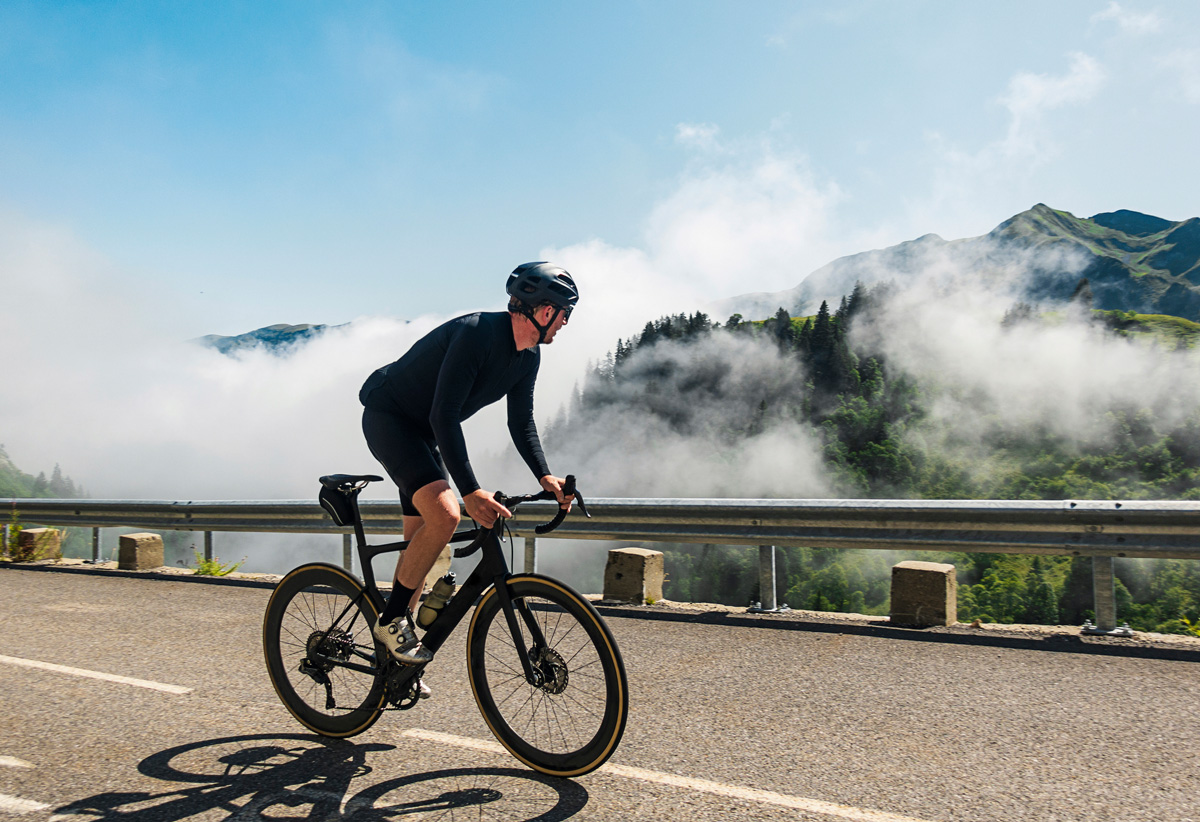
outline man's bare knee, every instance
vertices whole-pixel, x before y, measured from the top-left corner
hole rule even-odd
[[[448,540],[457,528],[461,518],[459,504],[448,483],[443,480],[425,485],[413,495],[413,503],[420,513],[424,522],[423,528]]]

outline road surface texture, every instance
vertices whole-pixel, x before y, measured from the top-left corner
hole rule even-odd
[[[388,712],[371,730],[350,740],[326,740],[306,732],[277,701],[262,662],[260,631],[269,588],[2,567],[0,579],[0,820],[253,820],[257,819],[450,820],[822,820],[1011,822],[1018,820],[1200,820],[1200,653],[1116,640],[1056,642],[825,623],[808,619],[603,608],[622,650],[630,679],[631,711],[624,740],[606,769],[572,781],[541,777],[497,749],[469,694],[461,626],[426,674],[435,696],[409,712]],[[142,682],[113,681],[88,674],[114,675]]]

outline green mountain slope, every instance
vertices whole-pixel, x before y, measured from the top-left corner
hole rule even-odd
[[[1068,300],[1082,277],[1089,279],[1096,309],[1172,315],[1200,321],[1200,218],[1176,222],[1128,210],[1106,212],[1086,219],[1040,204],[1007,220],[985,235],[948,242],[934,233],[887,248],[868,251],[835,260],[804,278],[797,287],[779,292],[740,295],[712,306],[715,317],[738,313],[748,317],[769,317],[781,306],[794,315],[813,315],[822,300],[834,303],[858,282],[868,285],[894,280],[899,286],[922,284],[941,288],[977,285],[1001,286],[1027,301],[1051,304]]]
[[[1087,220],[1040,204],[1000,225],[987,236],[994,241],[998,250],[1034,252],[1030,259],[1051,261],[1051,264],[1034,263],[1027,293],[1031,298],[1054,301],[1067,299],[1082,276],[1089,279],[1097,308],[1179,316],[1195,320],[1200,317],[1200,218],[1176,223],[1131,211],[1106,213]],[[1052,264],[1061,260],[1083,261],[1082,268]]]

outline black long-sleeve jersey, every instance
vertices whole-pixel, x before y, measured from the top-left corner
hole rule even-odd
[[[533,417],[533,393],[541,357],[537,347],[517,352],[508,312],[473,313],[448,321],[417,341],[400,359],[372,373],[362,387],[359,398],[365,407],[398,415],[424,433],[434,436],[446,467],[463,496],[480,488],[470,464],[461,423],[479,410],[507,396],[508,425],[515,447],[537,478],[549,473]]]

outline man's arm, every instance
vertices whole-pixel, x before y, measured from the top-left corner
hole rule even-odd
[[[538,371],[538,364],[534,364],[528,375],[510,390],[507,396],[508,427],[515,447],[536,478],[540,478],[550,473],[540,441],[533,414],[533,402],[534,388]]]
[[[508,425],[515,446],[526,463],[537,478],[543,489],[554,494],[561,506],[570,510],[574,495],[565,495],[563,479],[550,474],[537,431],[533,413],[533,393],[538,368],[535,364],[530,374],[508,393]]]

